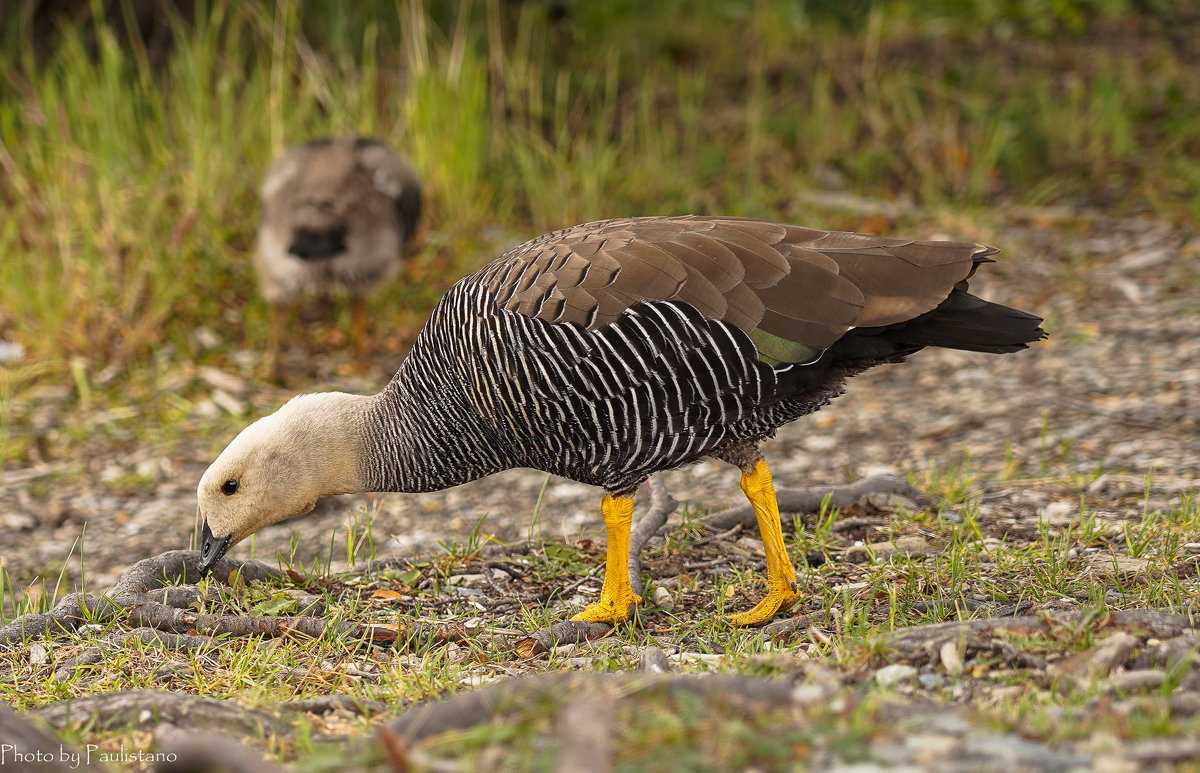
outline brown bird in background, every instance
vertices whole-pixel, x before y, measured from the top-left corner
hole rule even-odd
[[[365,302],[372,289],[395,276],[411,249],[422,206],[421,184],[413,168],[377,140],[350,137],[314,140],[290,149],[272,164],[260,189],[264,207],[254,258],[261,291],[273,308],[267,357],[270,370],[275,372],[288,305],[306,289],[324,293],[339,287],[353,296],[350,340],[356,361],[365,360]]]

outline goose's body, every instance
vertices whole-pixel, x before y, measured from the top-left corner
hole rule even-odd
[[[354,297],[354,328],[351,334],[355,347],[362,347],[364,300],[374,289],[397,274],[414,237],[421,210],[422,195],[420,182],[412,168],[383,144],[374,140],[351,137],[315,140],[289,149],[272,164],[261,187],[263,210],[254,257],[261,293],[273,306],[272,355],[278,343],[278,327],[282,322],[283,307],[305,291],[327,292],[342,288]]]
[[[432,491],[515,467],[532,467],[606,489],[603,511],[609,530],[609,566],[601,601],[582,614],[587,619],[620,620],[635,601],[624,571],[633,492],[653,472],[716,456],[741,468],[743,488],[757,511],[768,556],[769,598],[735,622],[759,623],[796,598],[794,573],[782,544],[770,475],[756,445],[782,425],[815,411],[841,392],[846,378],[876,364],[900,360],[926,345],[1010,353],[1043,336],[1036,317],[967,294],[966,281],[995,249],[964,242],[923,242],[816,230],[765,221],[724,218],[678,217],[612,220],[560,230],[520,245],[455,285],[443,298],[392,381],[377,396],[314,395],[298,398],[245,430],[204,474],[198,493],[206,525],[203,563],[209,567],[230,545],[264,526],[308,510],[319,495],[365,491]]]

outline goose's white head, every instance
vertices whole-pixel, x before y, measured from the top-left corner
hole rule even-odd
[[[311,511],[320,496],[361,491],[361,406],[368,398],[336,392],[300,396],[245,428],[225,449],[202,476],[196,493],[203,524],[200,569],[206,573],[230,547],[255,532],[285,519]]]

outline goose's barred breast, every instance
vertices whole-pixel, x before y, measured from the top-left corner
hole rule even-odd
[[[574,323],[553,324],[499,307],[491,291],[470,277],[459,282],[441,301],[394,380],[381,395],[379,426],[392,430],[367,436],[374,460],[401,458],[402,446],[416,444],[430,462],[427,469],[403,473],[383,466],[365,472],[372,487],[378,490],[435,490],[513,467],[530,467],[622,493],[630,492],[653,472],[693,462],[739,441],[764,439],[781,425],[822,406],[840,390],[840,377],[800,399],[779,400],[777,370],[759,361],[753,343],[744,332],[724,322],[709,320],[688,304],[673,301],[637,302],[611,323],[591,332]],[[412,418],[396,430],[395,416]]]

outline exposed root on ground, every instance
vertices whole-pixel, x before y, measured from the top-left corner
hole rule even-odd
[[[874,475],[846,485],[817,486],[800,489],[777,488],[776,495],[780,511],[786,513],[817,513],[828,496],[831,507],[848,508],[872,496],[894,495],[903,497],[923,506],[936,506],[937,502],[930,496],[914,488],[902,479],[889,475]],[[750,505],[746,504],[728,509],[706,519],[705,524],[713,532],[725,531],[737,525],[745,527],[756,527],[756,518]]]

